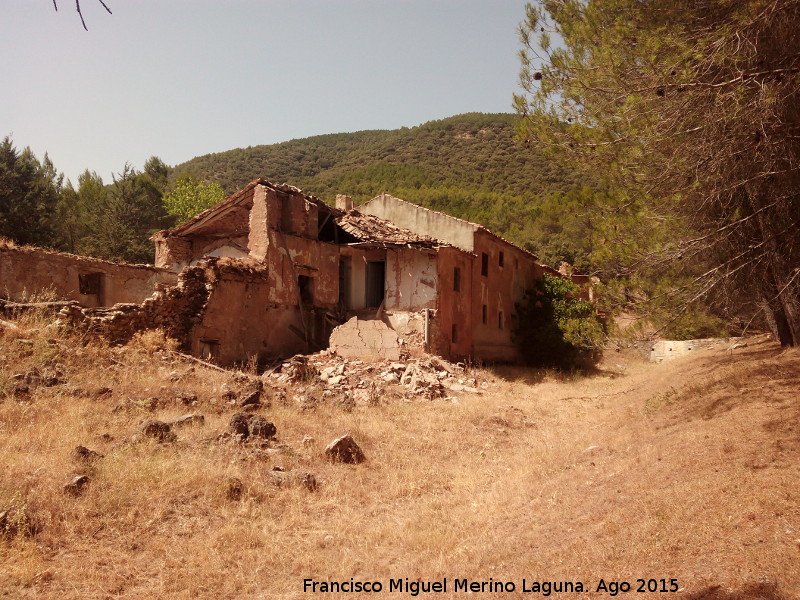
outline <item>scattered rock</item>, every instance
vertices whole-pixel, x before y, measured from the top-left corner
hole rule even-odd
[[[318,483],[314,475],[310,473],[305,472],[303,473],[298,473],[297,478],[298,482],[309,491],[312,492],[316,491],[318,488]]]
[[[304,355],[296,355],[281,364],[279,372],[276,377],[280,383],[289,383],[301,381],[308,381],[318,375],[317,371],[313,366],[309,365],[308,357]]]
[[[172,432],[169,424],[155,419],[148,419],[140,424],[137,433],[139,437],[152,438],[162,443],[173,442],[177,440],[177,436]]]
[[[80,496],[90,481],[89,477],[85,475],[74,475],[72,479],[68,483],[64,485],[64,492],[75,497]]]
[[[226,482],[226,498],[231,501],[240,501],[244,494],[244,483],[239,478],[233,477],[229,477]]]
[[[91,463],[98,459],[103,458],[103,455],[95,451],[89,449],[81,445],[77,445],[74,449],[71,454],[72,459],[76,462],[83,463]]]
[[[238,405],[243,408],[255,408],[261,405],[260,399],[261,397],[261,391],[252,391],[242,396],[239,401]]]
[[[256,415],[252,415],[252,418],[250,419],[248,424],[250,437],[257,437],[265,439],[269,439],[274,437],[277,431],[275,425],[271,422],[268,421],[263,417]]]
[[[198,398],[197,394],[187,391],[176,391],[175,394],[175,400],[187,406],[191,405],[197,402]]]
[[[197,413],[190,413],[165,422],[171,427],[196,426],[203,426],[205,423],[205,418],[203,414]]]
[[[351,435],[347,434],[335,440],[328,445],[325,450],[325,454],[330,461],[352,464],[357,464],[367,460],[362,450],[352,437]]]
[[[261,416],[248,413],[239,412],[234,414],[231,418],[228,425],[228,434],[239,437],[239,440],[243,442],[251,438],[270,439],[274,437],[277,431],[275,425]]]
[[[224,402],[233,403],[236,398],[236,393],[227,383],[223,383],[221,387],[222,393],[222,399]]]
[[[108,387],[100,387],[92,391],[92,396],[99,399],[105,397],[109,396],[113,394],[112,388]]]
[[[343,375],[335,375],[337,376],[332,376],[327,379],[327,387],[336,387],[342,384],[342,382],[346,381],[346,377]]]

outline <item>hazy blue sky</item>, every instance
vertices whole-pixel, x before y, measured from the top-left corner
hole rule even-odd
[[[512,94],[517,90],[518,44],[515,28],[524,15],[524,0],[105,0],[114,15],[107,14],[97,0],[80,0],[89,31],[83,31],[73,0],[61,0],[55,13],[52,0],[0,0],[0,86],[0,138],[10,134],[18,149],[29,145],[41,160],[46,150],[58,169],[74,181],[86,167],[108,180],[128,162],[139,169],[152,154],[173,165],[202,154],[329,133],[410,126],[466,112],[510,112]]]

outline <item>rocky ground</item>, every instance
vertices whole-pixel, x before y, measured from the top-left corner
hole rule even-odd
[[[345,360],[329,352],[294,357],[264,372],[221,370],[176,353],[172,343],[156,333],[138,335],[127,346],[111,348],[76,329],[54,327],[48,317],[31,315],[0,327],[0,578],[0,598],[312,598],[303,581],[383,581],[385,591],[368,597],[412,597],[409,592],[386,593],[390,579],[450,582],[450,590],[422,597],[541,598],[542,592],[523,592],[523,582],[581,582],[585,591],[553,594],[562,598],[609,597],[598,582],[675,579],[677,592],[641,592],[636,597],[675,596],[698,599],[800,598],[800,511],[796,499],[800,443],[798,390],[800,355],[758,337],[735,349],[717,348],[657,366],[632,353],[610,351],[596,372],[571,375],[510,367],[479,369],[430,357],[374,362]],[[453,580],[515,582],[515,591],[454,592]],[[366,597],[333,593],[328,598]]]

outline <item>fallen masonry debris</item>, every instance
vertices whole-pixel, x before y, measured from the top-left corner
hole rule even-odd
[[[296,355],[263,375],[263,379],[273,386],[294,386],[302,384],[300,388],[292,387],[297,404],[306,409],[312,408],[317,401],[337,401],[345,405],[371,405],[390,398],[399,398],[405,401],[443,399],[452,401],[457,399],[450,393],[464,393],[481,394],[489,387],[488,381],[480,379],[463,365],[449,363],[435,356],[427,355],[417,358],[389,360],[355,360],[346,358],[331,350],[324,350],[313,355]]]
[[[345,323],[333,329],[329,341],[331,349],[344,358],[372,360],[376,358],[388,360],[400,360],[400,341],[395,331],[382,321],[377,319],[361,320],[357,317],[353,317]]]

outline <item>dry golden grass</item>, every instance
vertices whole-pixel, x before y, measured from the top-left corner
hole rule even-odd
[[[34,536],[18,532],[0,539],[0,597],[78,599],[135,598],[308,598],[411,597],[407,594],[304,594],[302,580],[381,580],[385,593],[390,578],[450,580],[448,593],[420,595],[429,598],[467,597],[453,592],[453,578],[516,582],[516,592],[470,594],[472,598],[529,598],[543,595],[522,592],[521,581],[581,581],[592,591],[555,597],[611,597],[593,590],[600,579],[677,578],[681,597],[727,600],[761,597],[776,600],[800,597],[800,509],[797,504],[800,440],[797,396],[800,355],[761,341],[732,353],[710,351],[663,365],[649,365],[632,356],[612,354],[597,373],[583,378],[506,367],[486,374],[493,381],[487,394],[461,396],[458,402],[389,400],[349,411],[324,402],[314,410],[301,410],[290,398],[258,411],[276,424],[281,445],[273,453],[217,440],[235,409],[222,400],[223,385],[237,386],[237,376],[190,365],[166,353],[169,343],[155,335],[144,336],[122,350],[83,340],[78,333],[44,328],[49,319],[29,315],[19,330],[0,330],[0,511],[12,506],[35,526]],[[135,427],[146,418],[168,419],[190,411],[205,414],[205,426],[179,429],[177,443],[130,442]],[[330,464],[322,457],[326,443],[351,432],[369,458],[361,465]],[[14,373],[58,371],[65,384],[34,388],[28,397],[14,396]],[[272,468],[314,473],[320,488],[312,493],[301,485],[274,486]],[[73,474],[86,474],[92,480],[80,497],[64,494],[63,487]],[[70,453],[79,443],[105,456],[89,464],[75,462]],[[188,408],[173,398],[177,390],[197,394],[197,405]],[[241,499],[228,499],[231,477],[243,482]]]

